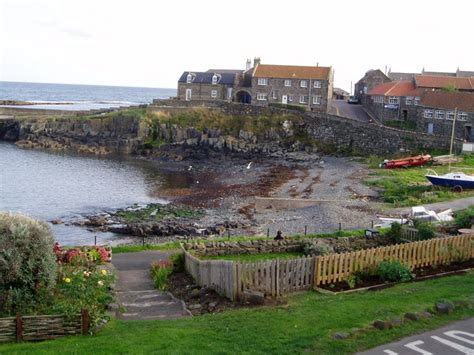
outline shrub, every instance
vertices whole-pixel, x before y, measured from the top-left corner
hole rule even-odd
[[[397,222],[393,222],[390,227],[389,235],[393,240],[396,243],[400,243],[402,238],[402,226],[401,224]]]
[[[173,264],[173,271],[178,272],[184,272],[185,270],[185,264],[184,257],[184,253],[178,253],[170,255],[170,258]]]
[[[404,282],[413,280],[414,276],[411,272],[410,268],[402,264],[399,261],[393,260],[391,261],[382,261],[378,266],[376,272],[380,279],[384,282],[397,282],[399,281]]]
[[[421,240],[427,240],[431,239],[435,237],[435,228],[432,224],[425,222],[415,222],[415,227],[417,228],[418,232],[418,239]]]
[[[472,206],[464,210],[457,212],[455,216],[455,221],[456,225],[460,228],[470,228],[474,223],[474,206]]]
[[[154,282],[156,288],[163,291],[166,287],[168,277],[172,273],[173,269],[173,263],[169,261],[165,260],[160,260],[152,263],[151,267],[151,271]]]
[[[315,240],[317,241],[313,241],[307,242],[304,246],[304,251],[305,255],[327,255],[333,253],[334,253],[334,251],[333,247],[326,243],[325,241],[321,240]]]
[[[45,223],[20,214],[0,213],[0,294],[3,294],[3,306],[0,302],[0,313],[13,314],[20,310],[24,312],[35,309],[41,302],[41,295],[54,287],[57,273],[56,259],[54,253],[54,241],[49,226]]]

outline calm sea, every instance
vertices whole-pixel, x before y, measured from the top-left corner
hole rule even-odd
[[[83,110],[107,108],[136,105],[150,103],[154,99],[165,99],[176,95],[176,89],[152,88],[128,87],[88,85],[54,84],[15,82],[0,81],[0,100],[14,100],[44,103],[58,103],[54,105],[44,105],[22,106],[31,108],[42,109]]]

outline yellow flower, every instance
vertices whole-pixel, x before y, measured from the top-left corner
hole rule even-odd
[[[65,280],[64,281],[67,283],[71,283],[71,279],[67,277],[63,279]]]
[[[103,269],[104,270],[101,270],[102,275],[107,276],[108,272],[107,274],[107,270]]]
[[[103,281],[98,281],[98,285],[101,287],[105,286],[104,285]]]

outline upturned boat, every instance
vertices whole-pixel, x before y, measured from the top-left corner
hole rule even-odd
[[[390,169],[410,167],[421,166],[426,165],[432,162],[432,157],[429,155],[420,155],[416,156],[408,157],[392,160],[385,160],[380,166],[383,168]]]
[[[451,187],[457,190],[470,189],[474,188],[474,176],[468,175],[462,172],[452,172],[442,175],[425,175],[426,178],[434,185],[438,186]]]

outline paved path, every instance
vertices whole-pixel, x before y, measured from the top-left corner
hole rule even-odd
[[[116,292],[119,304],[126,310],[118,316],[120,319],[129,320],[171,319],[179,318],[187,315],[181,302],[174,299],[167,294],[155,289],[150,273],[150,266],[153,261],[168,259],[168,254],[160,251],[144,251],[142,252],[115,254],[112,262],[118,271],[118,278],[116,286]]]
[[[450,201],[440,202],[431,204],[427,204],[423,205],[427,210],[433,210],[439,212],[450,208],[454,210],[454,211],[464,209],[474,205],[474,197],[469,197]],[[390,210],[390,213],[399,214],[408,214],[411,210],[410,206],[405,208],[398,208]]]
[[[363,108],[362,105],[354,104],[349,104],[344,100],[333,100],[331,107],[331,113],[339,116],[359,121],[364,122],[370,122],[370,117]]]
[[[358,354],[369,355],[415,355],[419,354],[426,355],[445,355],[474,354],[474,317],[467,320],[456,322],[448,326],[436,330],[405,338],[399,341],[378,347]]]

